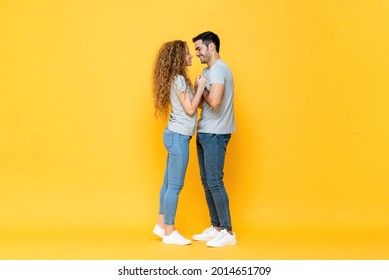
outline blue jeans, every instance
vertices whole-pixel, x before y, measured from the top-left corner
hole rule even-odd
[[[223,181],[224,174],[223,172],[227,146],[231,137],[231,134],[218,134],[198,133],[196,142],[197,146],[198,159],[200,170],[201,180],[204,188],[206,200],[208,207],[212,226],[219,227],[222,229],[232,230],[228,196]]]
[[[160,190],[160,205],[159,214],[164,214],[164,223],[168,225],[174,225],[174,223],[177,207],[179,194],[182,189],[187,168],[189,156],[189,142],[192,137],[173,132],[165,128],[164,137],[164,145],[168,152],[163,184]]]

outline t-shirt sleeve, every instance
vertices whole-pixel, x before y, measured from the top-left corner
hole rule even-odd
[[[219,65],[215,65],[210,69],[209,76],[209,84],[225,84],[225,72],[223,67]]]
[[[188,91],[185,79],[182,75],[177,75],[174,81],[174,86],[175,92],[177,95],[184,92]]]

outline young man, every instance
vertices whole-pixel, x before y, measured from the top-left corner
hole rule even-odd
[[[228,196],[223,181],[223,171],[227,145],[230,139],[232,133],[236,131],[236,127],[234,115],[234,85],[232,73],[229,67],[221,60],[219,55],[220,41],[216,34],[208,31],[200,34],[193,39],[195,46],[196,55],[200,60],[202,64],[207,64],[207,67],[203,70],[203,74],[207,79],[207,85],[203,95],[204,100],[202,107],[201,116],[198,123],[197,144],[197,150],[201,179],[203,186],[211,220],[211,227],[207,228],[200,234],[193,235],[193,239],[199,241],[207,241],[206,245],[210,247],[220,247],[237,244],[236,236],[232,231],[231,219]]]

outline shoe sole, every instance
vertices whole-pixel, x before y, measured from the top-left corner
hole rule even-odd
[[[205,238],[194,237],[193,235],[192,239],[196,241],[209,241],[213,239],[215,236],[216,238],[216,235],[211,237]]]
[[[232,242],[234,243],[230,243],[221,245],[212,245],[206,244],[207,247],[211,247],[218,248],[228,246],[232,246],[237,245],[237,242]]]
[[[191,243],[192,242],[186,243],[181,243],[167,242],[163,242],[165,241],[161,242],[164,244],[171,245],[190,245]]]
[[[163,236],[158,234],[159,233],[153,232],[155,235],[161,238],[163,238]]]

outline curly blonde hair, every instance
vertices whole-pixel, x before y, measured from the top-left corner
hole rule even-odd
[[[188,48],[186,42],[178,40],[164,43],[157,54],[154,66],[153,75],[153,91],[155,115],[156,117],[165,119],[167,118],[171,107],[170,100],[170,91],[172,83],[176,75],[183,75],[188,86],[192,87],[192,84],[188,76],[186,57]]]

